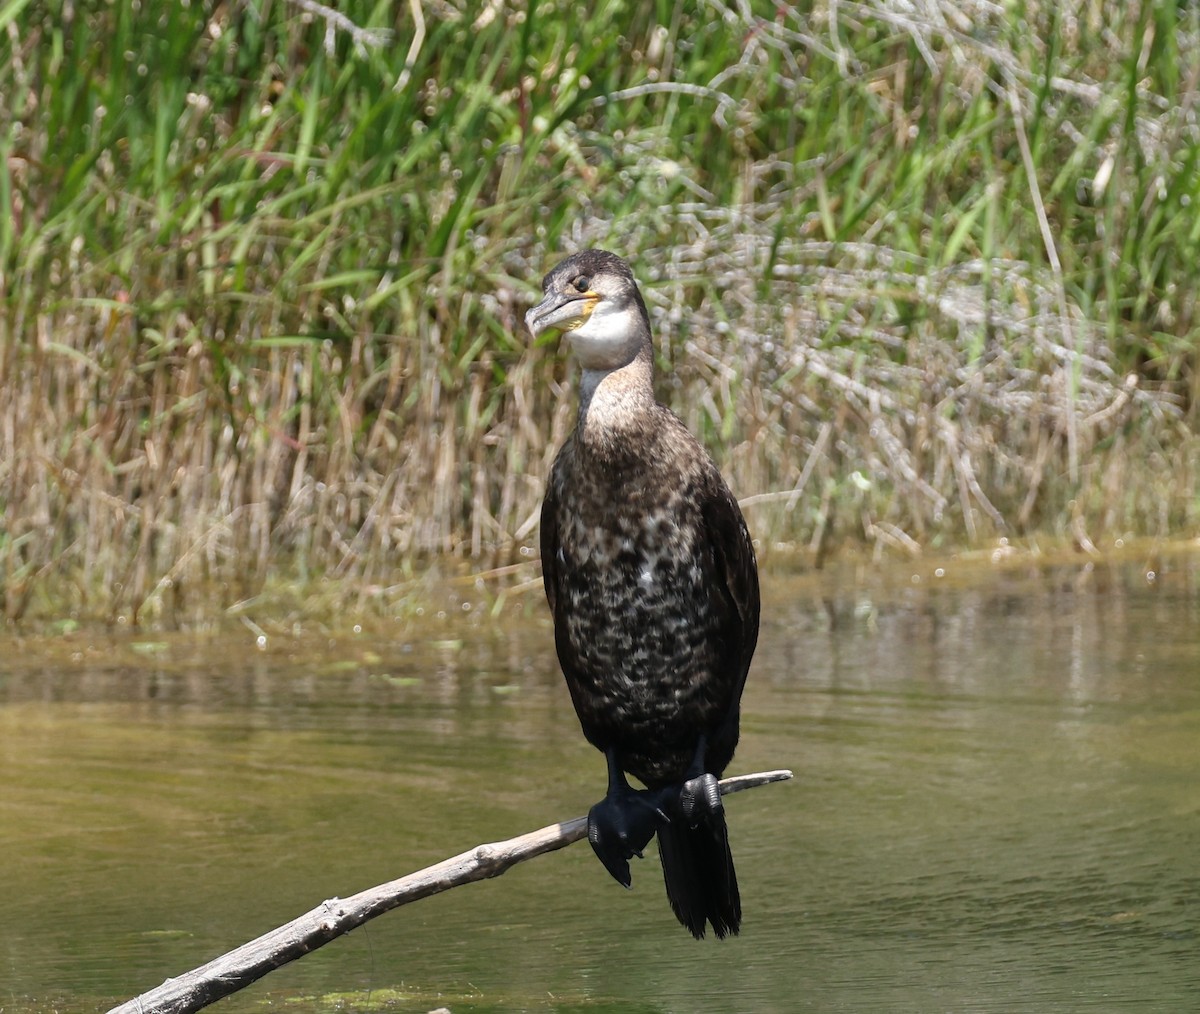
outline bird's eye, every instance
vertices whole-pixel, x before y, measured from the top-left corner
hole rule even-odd
[[[586,276],[580,275],[573,280],[572,285],[577,292],[583,293],[588,291],[590,287],[590,279]]]

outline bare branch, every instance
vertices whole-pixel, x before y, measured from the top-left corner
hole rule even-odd
[[[411,79],[413,69],[418,58],[426,36],[426,27],[421,0],[410,0],[410,7],[414,22],[414,34],[406,57],[405,64],[393,87],[394,91],[398,93],[404,90]]]
[[[308,13],[321,18],[325,21],[326,29],[324,44],[328,55],[334,56],[337,30],[341,30],[350,35],[358,55],[365,55],[368,50],[381,46],[390,40],[391,34],[387,29],[364,29],[357,25],[342,13],[314,0],[291,0],[295,4]]]
[[[480,845],[443,862],[343,899],[333,898],[288,923],[116,1007],[108,1014],[186,1014],[200,1009],[247,986],[280,967],[328,943],[389,910],[458,886],[498,876],[518,863],[567,846],[587,836],[587,817],[580,817],[504,841]],[[775,770],[725,778],[719,783],[722,795],[792,778],[791,770]]]
[[[629,87],[596,97],[592,104],[599,106],[628,99],[659,93],[681,94],[714,100],[718,106],[713,118],[722,126],[727,126],[727,112],[737,109],[737,102],[733,97],[715,88],[686,82],[652,82]]]

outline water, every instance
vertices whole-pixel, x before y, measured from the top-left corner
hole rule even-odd
[[[791,766],[797,779],[730,798],[728,809],[746,916],[740,939],[695,943],[670,916],[654,857],[634,865],[634,891],[620,890],[582,844],[525,864],[502,876],[396,910],[221,1003],[223,1011],[359,1009],[485,1011],[805,1011],[1197,1010],[1200,991],[1200,563],[1186,556],[1144,562],[1026,567],[961,562],[799,579],[773,578],[764,586],[764,631],[745,700],[742,744],[731,772]],[[85,634],[0,644],[0,838],[5,890],[0,936],[0,1011],[101,1011],[314,907],[472,847],[581,814],[604,790],[603,760],[583,742],[553,660],[551,630],[534,591],[495,621],[477,612],[398,626],[391,640],[368,634],[273,636],[260,652],[249,632],[215,638]]]

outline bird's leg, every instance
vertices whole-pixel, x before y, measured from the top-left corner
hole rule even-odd
[[[713,817],[723,813],[723,805],[716,776],[705,770],[705,757],[707,745],[706,737],[701,735],[697,744],[696,750],[679,792],[679,806],[689,826],[695,827]]]
[[[605,799],[591,807],[588,816],[588,839],[594,851],[610,874],[625,887],[631,887],[631,874],[628,860],[634,856],[641,858],[643,850],[653,837],[659,826],[668,819],[650,791],[633,790],[618,763],[615,749],[605,750],[608,769],[608,787]]]

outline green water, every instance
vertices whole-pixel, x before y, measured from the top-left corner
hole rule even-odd
[[[730,798],[729,818],[746,914],[740,939],[695,943],[669,914],[655,857],[635,865],[632,893],[610,882],[584,844],[388,914],[220,1003],[221,1011],[369,1009],[480,1011],[796,1011],[1200,1010],[1200,564],[1184,557],[1148,563],[993,568],[944,563],[818,580],[773,578],[764,586],[764,629],[744,704],[743,741],[730,773],[789,766],[797,779]],[[534,595],[492,620],[480,611],[402,625],[390,641],[366,634],[272,636],[262,651],[248,630],[215,638],[87,635],[0,643],[0,850],[5,887],[0,936],[0,1012],[104,1010],[312,908],[472,847],[581,814],[604,791],[603,761],[582,739],[553,661],[551,630]]]

